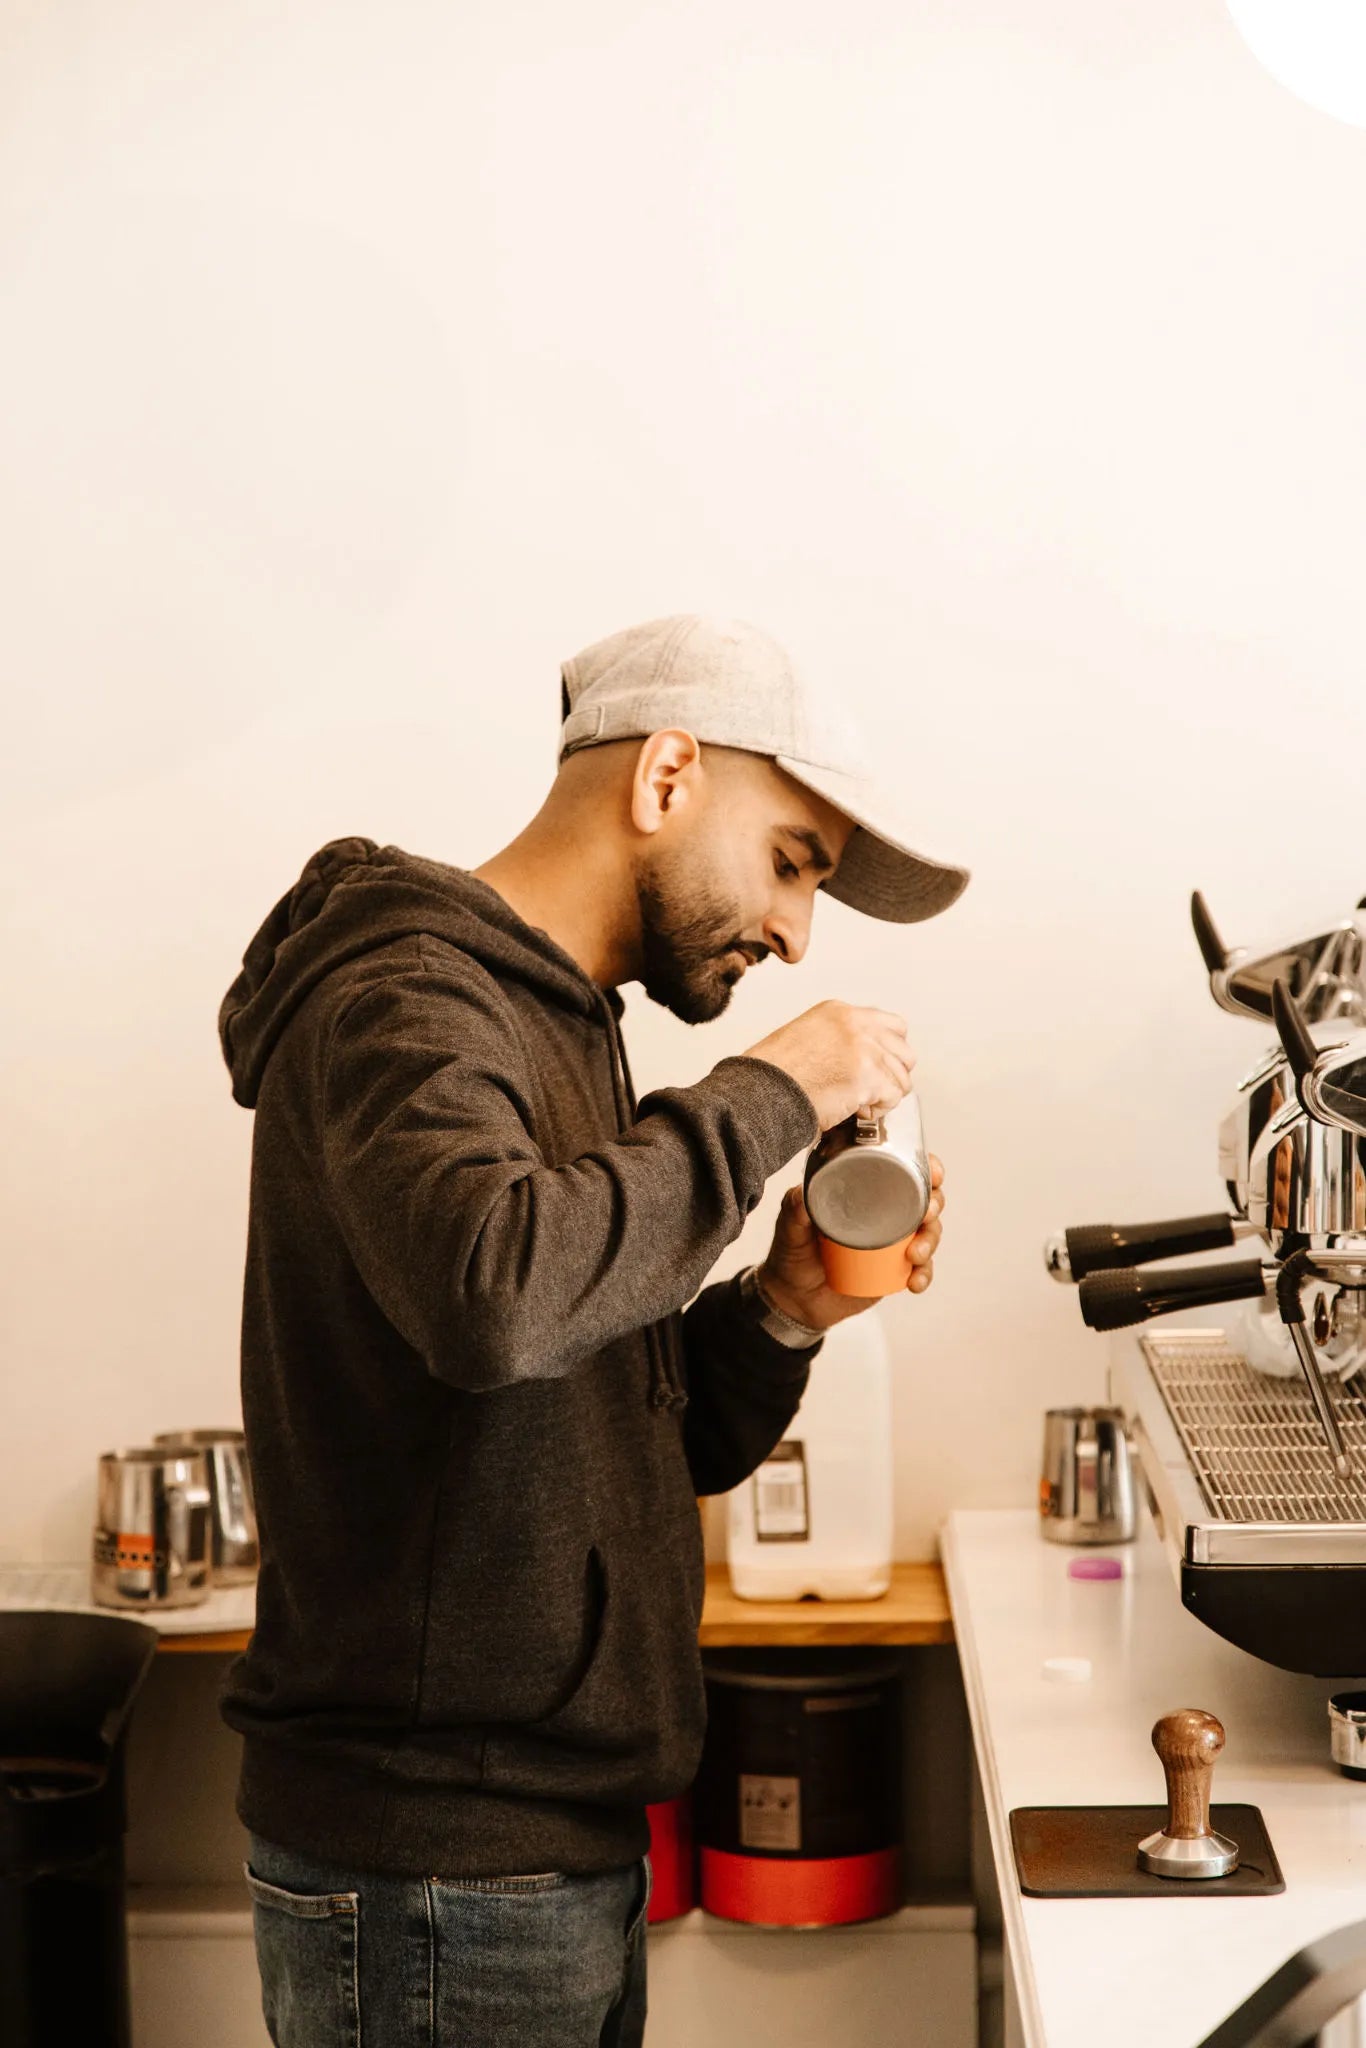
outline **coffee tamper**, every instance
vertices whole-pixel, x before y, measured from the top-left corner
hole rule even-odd
[[[1213,1879],[1229,1875],[1239,1864],[1238,1844],[1210,1830],[1209,1799],[1214,1762],[1224,1745],[1225,1735],[1221,1723],[1210,1713],[1188,1707],[1161,1717],[1152,1729],[1152,1743],[1165,1772],[1169,1814],[1165,1828],[1143,1839],[1136,1852],[1140,1867],[1153,1875],[1177,1879]]]

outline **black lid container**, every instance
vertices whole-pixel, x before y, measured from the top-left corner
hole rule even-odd
[[[709,1725],[694,1796],[702,1907],[722,1917],[775,1926],[836,1925],[880,1916],[898,1908],[901,1894],[900,1660],[886,1651],[773,1650],[714,1651],[704,1657]]]
[[[127,1616],[17,1611],[0,1614],[0,2043],[12,2048],[128,2048],[130,2038],[125,1921],[123,1743],[131,1708],[158,1645],[156,1630]]]

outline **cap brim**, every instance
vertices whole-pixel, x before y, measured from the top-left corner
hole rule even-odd
[[[839,771],[778,754],[776,764],[797,781],[831,803],[856,824],[834,875],[822,884],[827,893],[863,913],[885,921],[903,923],[923,921],[952,906],[967,885],[971,871],[957,865],[940,861],[910,849],[887,819],[891,806],[870,784]]]

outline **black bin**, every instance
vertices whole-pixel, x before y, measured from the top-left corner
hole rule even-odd
[[[900,1658],[885,1651],[755,1650],[716,1651],[704,1657],[708,1711],[707,1735],[694,1795],[702,1907],[720,1917],[773,1926],[839,1925],[892,1913],[901,1904]]]
[[[126,1617],[48,1612],[0,1612],[0,2042],[14,2048],[130,2048],[126,1937],[123,1741],[130,1710],[157,1646],[156,1629]]]

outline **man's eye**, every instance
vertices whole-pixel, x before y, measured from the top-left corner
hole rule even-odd
[[[781,879],[797,878],[799,872],[798,868],[789,860],[780,854],[777,858],[777,871]]]

